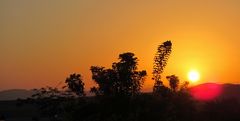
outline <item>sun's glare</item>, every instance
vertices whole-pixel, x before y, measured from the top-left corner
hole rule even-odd
[[[189,71],[188,75],[188,79],[192,82],[197,82],[198,81],[200,77],[199,72],[195,70],[190,70],[192,71]]]

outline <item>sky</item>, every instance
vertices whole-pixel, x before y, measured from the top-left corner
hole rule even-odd
[[[77,1],[73,0],[0,0],[0,90],[19,88],[24,89],[38,88],[48,86],[55,86],[59,83],[64,83],[67,76],[72,73],[80,73],[83,77],[87,91],[94,83],[91,78],[90,66],[95,65],[100,66],[111,67],[112,63],[117,61],[118,55],[125,52],[133,52],[139,60],[139,70],[147,70],[148,74],[143,89],[145,91],[151,91],[154,82],[151,80],[152,74],[153,57],[156,52],[158,45],[167,40],[171,40],[173,44],[172,54],[164,71],[164,76],[174,74],[178,76],[181,81],[188,81],[187,74],[190,70],[197,70],[200,74],[200,80],[192,85],[211,82],[220,83],[240,83],[240,53],[239,49],[240,43],[240,0],[149,0],[81,0]]]

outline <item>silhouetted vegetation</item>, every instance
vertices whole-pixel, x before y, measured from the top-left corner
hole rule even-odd
[[[59,89],[50,87],[38,89],[31,99],[26,100],[26,102],[37,105],[42,113],[42,117],[46,117],[51,121],[236,121],[240,120],[240,101],[233,99],[218,99],[204,102],[195,100],[190,94],[188,87],[189,82],[181,82],[177,76],[171,75],[166,77],[169,83],[168,87],[163,84],[162,73],[172,50],[172,45],[171,41],[166,41],[158,47],[157,52],[154,58],[153,79],[155,81],[152,93],[140,93],[147,72],[144,70],[139,71],[137,67],[138,65],[138,60],[133,53],[128,52],[119,55],[119,61],[113,63],[111,68],[107,68],[99,66],[92,66],[90,69],[92,73],[92,79],[97,85],[91,88],[91,92],[95,94],[95,96],[85,96],[84,88],[84,84],[80,74],[71,74],[65,81],[66,85],[60,91]]]
[[[36,92],[32,97],[27,100],[26,99],[27,103],[30,103],[38,106],[40,111],[41,112],[43,117],[47,117],[52,121],[62,121],[65,116],[63,115],[66,113],[73,107],[74,107],[77,102],[82,101],[84,101],[82,99],[85,95],[84,88],[84,84],[83,82],[80,74],[76,74],[74,73],[67,77],[65,81],[66,86],[63,86],[61,91],[57,88],[48,87],[39,89],[35,89],[35,93]]]
[[[171,41],[167,41],[165,42],[158,47],[157,50],[156,54],[154,58],[153,70],[152,75],[153,73],[153,78],[151,79],[155,80],[154,86],[153,89],[153,93],[157,94],[158,95],[166,96],[167,91],[168,92],[167,88],[163,85],[163,82],[161,78],[161,74],[162,74],[164,69],[167,64],[167,61],[171,53],[172,49],[172,45]]]
[[[179,86],[179,82],[180,82],[177,76],[173,75],[165,77],[168,79],[169,83],[169,85],[172,91],[175,92],[176,92]]]
[[[70,77],[67,78],[65,82],[66,83],[67,83],[68,89],[71,89],[69,90],[75,93],[75,94],[79,96],[83,96],[85,95],[84,90],[84,84],[83,82],[80,74],[74,74],[76,73],[72,74],[71,73]],[[64,86],[63,88],[65,88]]]
[[[137,71],[137,59],[134,55],[133,53],[124,53],[119,55],[119,62],[116,62],[112,64],[112,68],[110,69],[105,69],[104,67],[92,66],[90,70],[91,70],[92,74],[92,79],[97,83],[98,87],[94,87],[90,90],[96,94],[96,95],[119,96],[130,96],[134,95],[139,94],[141,88],[144,82],[144,77],[146,76],[146,72],[145,70],[141,71]]]

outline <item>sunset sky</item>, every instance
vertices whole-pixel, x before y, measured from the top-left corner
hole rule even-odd
[[[151,77],[153,58],[156,52],[157,46],[166,40],[172,40],[173,46],[173,50],[164,73],[164,75],[176,74],[182,81],[188,80],[187,75],[190,70],[197,70],[200,75],[200,79],[196,84],[211,82],[224,83],[240,83],[240,0],[144,0],[83,0],[81,1],[71,0],[2,0],[0,2],[0,90],[19,88],[27,89],[36,88],[47,86],[56,86],[60,81],[64,82],[66,77],[70,74],[76,72],[82,75],[86,85],[87,90],[94,84],[91,78],[90,66],[95,65],[110,67],[113,61],[117,61],[118,54],[125,52],[134,52],[139,59],[139,69],[147,69],[148,75],[144,87],[145,92],[151,90],[153,83]]]

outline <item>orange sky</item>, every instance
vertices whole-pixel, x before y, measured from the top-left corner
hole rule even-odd
[[[0,0],[0,90],[16,88],[24,88],[29,89],[42,87],[47,85],[54,86],[59,82],[64,80],[71,73],[76,72],[82,74],[86,84],[87,89],[94,84],[91,80],[91,74],[89,70],[91,65],[98,65],[110,67],[112,62],[117,60],[118,54],[129,51],[134,52],[139,59],[139,63],[140,69],[146,69],[148,73],[148,77],[145,83],[144,90],[151,90],[153,82],[151,79],[151,74],[153,57],[159,44],[166,40],[172,40],[173,44],[173,51],[168,64],[165,70],[165,75],[176,74],[182,80],[187,80],[187,74],[189,70],[194,69],[200,71],[201,79],[198,83],[212,82],[225,83],[240,83],[240,53],[239,49],[240,43],[240,1],[238,0],[169,0],[121,0],[117,1],[109,0],[84,0],[80,1],[70,0],[54,0],[50,1],[44,0],[35,1],[29,0]]]

